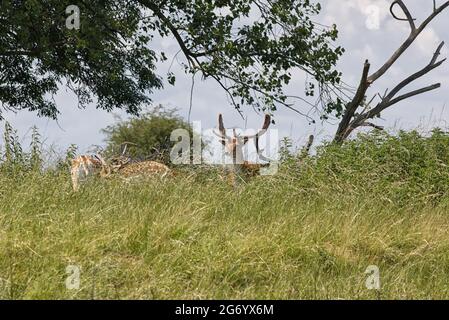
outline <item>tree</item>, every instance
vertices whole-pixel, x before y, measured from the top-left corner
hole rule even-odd
[[[335,143],[342,143],[356,129],[363,126],[370,126],[379,129],[383,128],[369,121],[380,116],[381,112],[406,99],[440,88],[441,84],[438,83],[405,93],[400,94],[408,85],[440,66],[446,61],[446,59],[438,60],[444,42],[440,43],[428,64],[396,85],[391,91],[387,91],[382,95],[378,93],[371,100],[367,101],[367,91],[375,82],[385,74],[406,51],[428,25],[441,13],[449,6],[449,0],[439,6],[433,0],[433,9],[431,14],[417,27],[415,20],[403,0],[398,0],[391,3],[390,12],[394,18],[401,21],[407,21],[410,26],[410,33],[408,37],[385,63],[376,71],[370,75],[370,64],[368,60],[365,62],[361,80],[357,90],[351,101],[346,104],[343,114],[334,139]],[[396,6],[400,8],[405,16],[405,18],[399,18],[394,11]],[[376,98],[380,100],[373,105]]]
[[[167,59],[166,54],[152,49],[153,36],[172,37],[176,40],[185,59],[184,65],[186,73],[199,73],[205,78],[215,79],[227,94],[235,107],[239,110],[243,104],[259,109],[275,110],[279,105],[294,108],[281,88],[290,81],[292,69],[299,68],[311,76],[306,89],[308,95],[314,95],[316,83],[320,91],[328,86],[338,86],[341,74],[334,69],[335,64],[344,49],[331,45],[338,35],[335,26],[325,28],[314,23],[311,18],[320,12],[321,6],[308,0],[214,0],[192,1],[168,0],[113,0],[109,1],[91,0],[6,0],[0,2],[0,101],[4,109],[37,111],[38,115],[56,118],[59,111],[51,96],[55,94],[61,84],[65,84],[78,95],[80,107],[96,100],[98,108],[109,110],[121,108],[132,114],[137,114],[143,105],[149,103],[152,91],[163,86],[163,77],[156,72],[156,62]],[[66,28],[66,10],[69,5],[77,5],[80,11],[80,30]],[[168,73],[168,83],[175,84],[175,75]]]
[[[170,163],[170,152],[175,142],[170,140],[171,133],[177,129],[185,129],[189,131],[190,137],[194,136],[191,127],[180,117],[176,113],[176,109],[164,109],[161,105],[153,110],[145,112],[139,116],[133,117],[128,120],[121,120],[115,124],[107,127],[101,131],[106,135],[106,141],[107,145],[105,154],[109,156],[116,156],[125,151],[126,147],[126,154],[135,159],[145,159],[158,160],[166,163]]]
[[[161,80],[152,72],[157,59],[154,52],[145,47],[144,41],[150,39],[147,35],[138,36],[139,24],[142,14],[136,6],[126,1],[77,1],[81,14],[81,30],[69,30],[66,26],[66,8],[74,1],[30,0],[21,1],[0,1],[0,100],[4,109],[37,111],[39,115],[55,118],[59,112],[52,97],[63,82],[77,94],[81,107],[92,102],[95,96],[99,108],[110,110],[117,106],[131,113],[136,113],[140,105],[148,101],[146,94],[155,88],[161,88]]]

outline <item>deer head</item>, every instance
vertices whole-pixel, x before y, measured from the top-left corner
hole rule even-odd
[[[224,126],[222,114],[219,114],[218,120],[219,124],[219,134],[215,133],[219,138],[225,149],[225,154],[233,158],[233,164],[244,164],[243,148],[250,139],[254,139],[257,152],[259,158],[265,161],[270,161],[270,159],[266,158],[261,154],[263,150],[259,150],[259,139],[262,135],[266,133],[271,123],[271,118],[269,115],[265,115],[265,119],[261,129],[254,135],[238,135],[234,128],[232,137],[228,135]]]
[[[97,160],[101,164],[100,175],[101,177],[105,177],[109,175],[110,175],[111,171],[110,167],[103,157],[99,154],[94,154],[96,155],[91,156],[91,158]]]
[[[121,149],[121,153],[119,156],[115,156],[109,159],[109,166],[108,164],[109,173],[114,173],[116,172],[125,166],[130,163],[131,160],[126,154],[128,147],[128,145],[132,145],[136,146],[136,144],[129,142],[125,142],[120,145]]]

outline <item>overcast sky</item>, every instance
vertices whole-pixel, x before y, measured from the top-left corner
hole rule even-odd
[[[327,25],[336,24],[339,30],[338,44],[345,48],[346,52],[340,61],[338,68],[343,72],[345,82],[355,86],[358,82],[365,59],[369,59],[373,70],[381,66],[407,36],[409,31],[408,23],[394,20],[389,13],[389,0],[321,0],[323,11],[314,20]],[[63,148],[72,143],[79,145],[82,153],[91,145],[102,144],[104,138],[99,130],[114,122],[114,116],[91,106],[85,110],[77,110],[77,99],[67,90],[63,89],[56,98],[61,114],[57,122],[36,117],[33,113],[22,112],[18,114],[7,113],[5,118],[17,128],[21,137],[26,141],[29,134],[28,129],[33,125],[37,125],[47,144],[54,144]],[[398,104],[384,114],[375,123],[386,126],[389,130],[408,129],[418,127],[425,131],[435,126],[447,127],[445,120],[449,120],[449,105],[445,109],[449,96],[449,62],[411,85],[410,90],[440,82],[443,86],[439,90],[419,96]],[[449,9],[434,21],[409,50],[382,79],[371,89],[370,93],[382,92],[428,64],[440,41],[446,41],[449,45]],[[201,121],[203,129],[216,126],[218,112],[224,113],[225,125],[229,127],[245,127],[245,123],[229,103],[223,91],[212,81],[201,81],[198,76],[195,85],[193,99],[192,120]],[[289,135],[297,145],[302,145],[310,134],[315,134],[321,139],[330,139],[335,129],[335,125],[318,121],[313,125],[299,115],[291,111],[280,109],[275,115],[280,138]],[[162,104],[179,108],[180,114],[186,118],[188,114],[191,85],[191,78],[178,71],[176,87],[167,86],[152,97],[155,104]],[[432,0],[407,0],[413,15],[420,22],[432,9]],[[296,71],[294,80],[287,90],[297,95],[304,93],[304,75]],[[180,49],[172,39],[165,39],[154,44],[172,55]],[[264,118],[248,108],[246,114],[248,128],[260,126]],[[169,67],[168,63],[159,66],[158,74],[165,75]],[[446,46],[442,52],[443,56],[448,56],[448,50]],[[298,104],[297,108],[305,110],[306,106]]]

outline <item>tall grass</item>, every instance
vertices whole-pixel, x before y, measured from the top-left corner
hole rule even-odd
[[[299,167],[295,156],[286,157],[277,175],[256,178],[243,184],[236,190],[220,180],[214,172],[204,172],[198,168],[191,174],[181,174],[167,181],[147,180],[125,183],[118,180],[92,180],[78,193],[72,193],[67,170],[31,171],[18,175],[3,169],[0,179],[0,296],[7,299],[197,299],[201,298],[246,299],[414,299],[449,298],[449,135],[438,130],[426,138],[412,132],[391,136],[383,134],[363,135],[341,147],[326,145]],[[81,267],[81,281],[79,290],[66,289],[66,268],[69,264]],[[365,285],[366,278],[365,269],[371,265],[379,266],[381,286],[379,291],[368,290]]]

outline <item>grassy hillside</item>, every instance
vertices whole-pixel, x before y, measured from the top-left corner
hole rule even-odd
[[[217,173],[193,169],[191,174],[181,174],[169,181],[142,181],[128,184],[118,181],[92,181],[76,194],[71,191],[68,174],[60,171],[50,171],[46,173],[11,171],[4,166],[0,177],[0,298],[27,299],[47,298],[54,299],[119,299],[230,298],[310,299],[323,298],[374,299],[449,298],[449,135],[437,130],[430,138],[424,138],[415,133],[402,133],[397,137],[382,135],[362,136],[341,148],[326,145],[318,150],[318,154],[299,168],[295,157],[288,157],[277,176],[255,178],[235,190],[217,179]],[[65,286],[67,265],[79,265],[81,270],[80,290],[67,290]],[[367,290],[365,269],[371,265],[379,266],[381,291]]]

